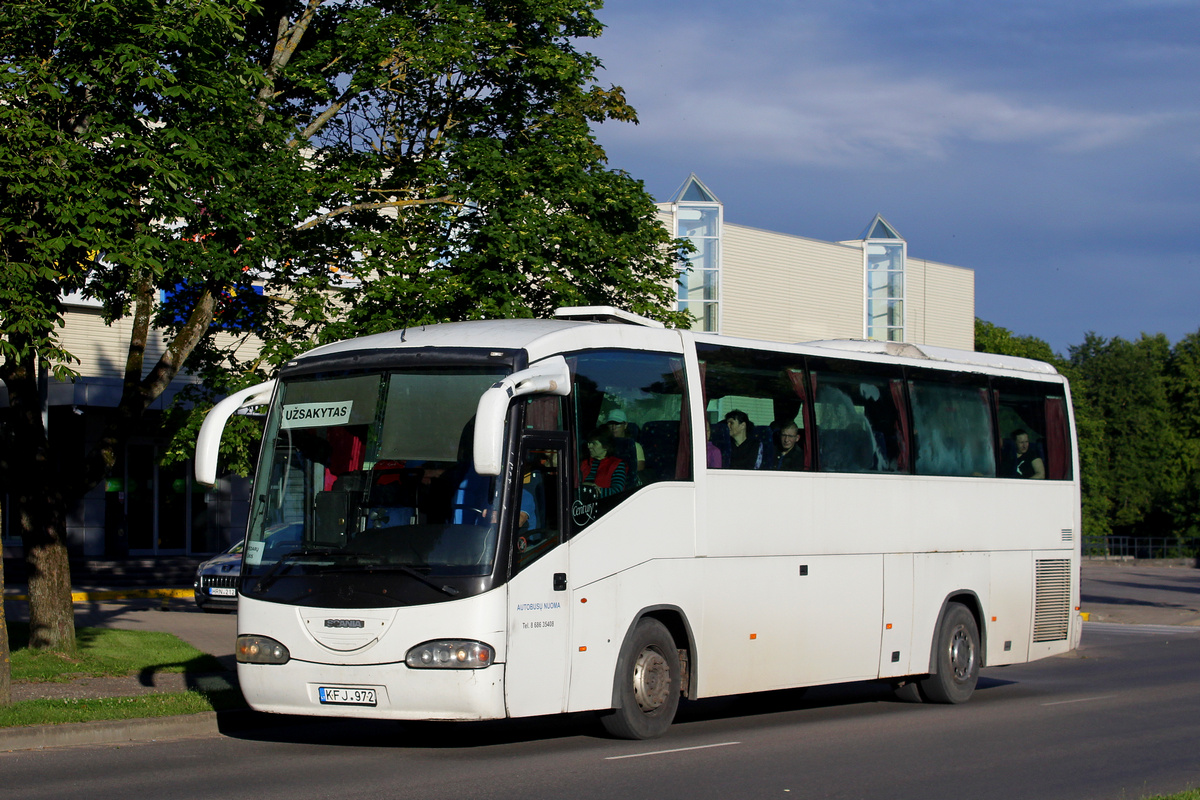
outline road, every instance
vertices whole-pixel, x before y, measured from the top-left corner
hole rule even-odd
[[[281,727],[244,734],[117,746],[87,746],[0,754],[0,798],[28,800],[77,796],[93,800],[170,797],[272,800],[276,798],[570,798],[885,798],[900,800],[939,798],[1108,798],[1128,800],[1200,785],[1200,684],[1200,628],[1087,624],[1081,649],[1068,656],[986,671],[972,701],[960,706],[911,705],[893,701],[883,684],[865,683],[689,704],[666,737],[646,743],[605,739],[588,716],[468,725],[337,722],[304,725],[285,718]]]

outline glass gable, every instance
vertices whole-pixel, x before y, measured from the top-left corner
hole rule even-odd
[[[689,256],[690,270],[680,272],[678,292],[679,309],[689,311],[695,319],[692,329],[713,332],[719,331],[719,303],[722,208],[719,200],[693,172],[673,197],[676,236],[690,241],[696,249]]]
[[[869,340],[905,341],[905,317],[904,313],[906,244],[894,228],[878,214],[867,227],[863,239],[865,270],[865,335]]]

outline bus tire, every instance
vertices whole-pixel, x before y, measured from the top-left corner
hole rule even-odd
[[[962,703],[970,698],[977,684],[981,660],[980,636],[975,618],[966,607],[958,603],[948,603],[939,631],[935,660],[936,672],[920,682],[921,694],[930,702],[950,704]]]
[[[615,680],[620,706],[603,714],[600,721],[611,736],[626,739],[648,739],[661,736],[671,725],[679,705],[682,679],[679,656],[673,637],[662,623],[652,618],[643,618],[637,625],[618,658]]]

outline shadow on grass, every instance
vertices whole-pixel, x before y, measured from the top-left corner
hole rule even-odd
[[[41,697],[20,701],[0,711],[0,726],[49,724],[148,717],[246,709],[245,703],[238,688],[235,673],[227,671],[219,659],[200,652],[169,633],[91,628],[77,629],[75,652],[32,651],[28,649],[29,625],[22,621],[8,622],[14,684],[55,685]]]

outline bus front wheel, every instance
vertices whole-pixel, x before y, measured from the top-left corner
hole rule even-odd
[[[978,680],[981,658],[981,650],[979,630],[974,617],[966,607],[958,603],[950,603],[947,607],[939,630],[936,657],[937,672],[920,681],[921,694],[930,702],[955,704],[965,702],[971,697]]]
[[[615,737],[629,739],[648,739],[661,736],[671,725],[679,704],[681,688],[681,665],[673,637],[662,623],[652,618],[640,620],[618,658],[616,678],[620,707],[604,713],[600,718],[604,728]]]

